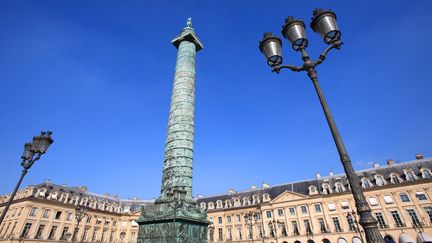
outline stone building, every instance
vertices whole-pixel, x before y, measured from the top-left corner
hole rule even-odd
[[[208,242],[302,243],[336,243],[361,242],[364,237],[363,232],[357,221],[354,204],[345,175],[335,175],[331,173],[327,176],[316,175],[314,179],[273,186],[264,183],[260,189],[254,186],[249,190],[237,192],[231,189],[227,194],[197,198],[198,206],[208,211],[208,218],[212,223],[209,228]],[[75,237],[75,242],[136,242],[138,226],[135,220],[139,219],[141,205],[153,204],[152,201],[133,199],[120,199],[116,196],[91,193],[84,187],[72,187],[45,182],[35,186],[30,186],[18,192],[5,220],[0,226],[0,242],[71,242],[77,223],[74,210],[80,205],[85,207],[87,216],[82,219]],[[365,191],[365,195],[379,223],[380,230],[387,242],[432,242],[432,159],[418,155],[415,161],[399,163],[389,160],[385,166],[375,165],[370,169],[357,171]],[[0,213],[9,196],[0,196]]]
[[[73,240],[77,242],[136,242],[138,225],[135,221],[139,216],[141,205],[148,204],[153,202],[136,199],[120,199],[116,196],[95,194],[87,191],[87,187],[71,187],[64,185],[58,185],[48,182],[34,186],[30,186],[18,192],[3,222],[0,226],[0,242],[64,242]],[[77,229],[76,209],[79,205],[86,210]],[[0,213],[3,209],[5,202],[9,199],[10,195],[0,196]]]
[[[329,176],[322,176],[317,173],[315,179],[296,182],[273,186],[265,183],[259,189],[254,186],[249,190],[237,192],[231,189],[227,194],[198,198],[198,206],[208,210],[208,218],[212,223],[209,228],[209,242],[241,242],[302,243],[335,242],[339,243],[356,242],[362,242],[364,235],[355,212],[355,206],[345,174],[335,175],[331,172]],[[396,163],[392,160],[388,160],[385,166],[374,165],[372,169],[357,171],[364,189],[364,193],[379,224],[379,228],[386,242],[432,242],[432,158],[424,158],[418,153],[416,160],[402,163]]]

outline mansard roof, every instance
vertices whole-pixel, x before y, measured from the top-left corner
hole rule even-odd
[[[348,182],[345,174],[337,174],[333,175],[320,177],[314,179],[294,182],[262,188],[242,191],[238,192],[197,198],[197,203],[206,202],[204,203],[212,202],[216,203],[219,199],[223,202],[238,197],[241,199],[245,197],[252,198],[253,195],[261,195],[268,194],[272,200],[286,191],[289,191],[304,195],[310,195],[309,191],[311,186],[314,186],[318,192],[318,194],[322,194],[323,184],[328,184],[333,191],[336,183],[339,182],[349,191]],[[418,178],[422,178],[420,169],[425,168],[431,171],[432,169],[432,158],[426,158],[424,159],[419,159],[412,161],[383,166],[374,167],[374,168],[356,171],[356,174],[361,178],[367,178],[373,186],[377,186],[375,183],[375,179],[374,175],[382,175],[387,182],[390,183],[390,173],[396,173],[401,176],[402,182],[408,181],[405,177],[405,170],[411,170]]]

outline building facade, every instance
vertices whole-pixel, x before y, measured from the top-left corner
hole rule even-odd
[[[72,187],[45,182],[36,186],[30,186],[18,192],[0,227],[0,242],[102,242],[135,243],[137,238],[138,224],[134,221],[140,216],[140,206],[153,202],[136,199],[120,199],[115,196],[97,194],[88,192],[85,187]],[[10,195],[0,196],[0,213],[3,209]],[[77,207],[83,208],[82,218],[78,226],[77,213]]]
[[[209,226],[208,235],[209,242],[301,243],[334,243],[362,242],[364,238],[363,232],[357,221],[354,202],[345,175],[335,175],[331,173],[329,176],[316,175],[314,179],[273,186],[264,183],[261,188],[253,187],[249,190],[238,192],[231,190],[226,194],[196,198],[199,207],[208,211],[208,219],[213,223]],[[98,242],[133,243],[137,242],[138,226],[136,222],[140,215],[140,207],[154,202],[137,199],[120,199],[116,196],[95,194],[87,191],[86,187],[72,187],[45,182],[35,186],[30,186],[18,192],[0,228],[0,242]],[[432,158],[424,158],[420,155],[413,161],[399,163],[389,160],[385,166],[374,164],[373,168],[357,172],[374,215],[378,221],[380,230],[387,242],[432,242]],[[85,214],[78,226],[76,218],[76,210],[79,205],[85,208]],[[5,203],[10,197],[6,196],[0,196],[0,213],[3,209]]]
[[[340,243],[353,242],[363,242],[364,235],[355,212],[356,207],[348,183],[344,174],[336,175],[331,173],[328,177],[317,174],[315,179],[272,186],[264,183],[262,187],[240,192],[230,190],[227,194],[207,197],[198,198],[198,206],[208,210],[208,217],[212,224],[209,229],[209,242],[244,242],[293,243],[336,242]],[[386,242],[432,242],[432,158],[425,159],[420,153],[414,161],[399,163],[389,160],[386,166],[375,164],[372,169],[357,171],[373,215],[379,221],[379,228]]]

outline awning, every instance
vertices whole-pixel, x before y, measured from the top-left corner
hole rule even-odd
[[[402,233],[401,235],[400,233],[399,239],[399,243],[414,243],[416,242],[410,235],[406,233]]]
[[[428,233],[422,232],[423,233],[418,233],[417,236],[417,242],[420,243],[432,243],[432,235]]]

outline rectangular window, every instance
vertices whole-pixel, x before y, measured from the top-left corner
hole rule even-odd
[[[55,240],[55,234],[57,230],[58,226],[54,226],[56,225],[52,226],[52,227],[49,234],[48,239],[53,240]]]
[[[66,217],[66,221],[71,221],[72,219],[72,213],[67,213]]]
[[[327,228],[325,222],[323,218],[318,218],[319,225],[320,227],[320,231],[323,233],[327,233]]]
[[[402,221],[398,212],[399,211],[391,211],[391,214],[392,216],[396,227],[403,227],[404,225]]]
[[[305,206],[301,206],[301,210],[302,214],[307,214],[308,212],[307,207]]]
[[[222,224],[222,217],[218,217],[218,224]]]
[[[400,198],[402,202],[410,202],[410,200],[407,194],[405,193],[401,193],[400,196]]]
[[[232,241],[232,237],[233,239],[232,234],[232,229],[230,228],[227,229],[228,233],[228,241]]]
[[[411,217],[411,221],[413,226],[418,226],[422,225],[415,211],[413,210],[415,209],[408,209],[407,211],[410,217]]]
[[[82,237],[82,241],[87,241],[88,231],[89,233],[90,228],[88,227],[87,226],[84,230]]]
[[[355,225],[355,223],[352,216],[350,215],[351,214],[347,215],[347,222],[349,227],[349,231],[354,231],[356,230]]]
[[[298,226],[297,221],[291,221],[292,226],[294,235],[300,235],[300,232]]]
[[[24,208],[25,207],[21,207],[19,211],[17,216],[20,216]]]
[[[80,228],[75,227],[73,231],[72,238],[72,242],[75,242],[77,237],[78,237],[79,229]]]
[[[281,222],[280,224],[279,222],[279,226],[278,229],[280,229],[282,234],[282,236],[287,236],[287,232],[286,228],[285,223]]]
[[[26,223],[21,234],[21,237],[24,238],[28,238],[28,236],[30,229],[32,225],[32,223]]]
[[[430,206],[428,207],[426,207],[424,208],[428,216],[429,220],[429,221],[432,225],[432,207]]]
[[[346,210],[347,209],[351,208],[349,206],[349,202],[347,201],[342,201],[341,204],[341,208]]]
[[[108,229],[103,229],[102,234],[101,241],[104,242],[106,238],[106,234]],[[134,233],[136,232],[131,232]]]
[[[315,207],[315,211],[317,212],[321,212],[322,211],[321,206],[320,204],[315,204],[314,207]]]
[[[115,231],[112,230],[110,233],[110,235],[109,242],[113,242],[114,238]]]
[[[418,200],[422,201],[427,200],[427,198],[425,194],[426,193],[420,192],[416,192],[416,196]]]
[[[306,231],[307,236],[308,235],[312,235],[313,234],[312,231],[311,225],[309,220],[307,219],[305,219],[304,222],[305,227]]]
[[[45,209],[43,214],[43,218],[44,218],[48,219],[50,214],[51,209],[50,211],[50,209]]]
[[[242,221],[241,220],[241,218],[239,214],[236,215],[237,221],[238,222]]]
[[[378,213],[375,213],[376,218],[378,222],[378,226],[381,228],[388,228],[388,227],[385,222],[384,218],[381,212],[376,212]]]
[[[394,202],[392,197],[388,195],[384,195],[383,198],[386,204],[392,204]]]
[[[295,212],[295,208],[291,207],[292,208],[289,208],[290,215],[295,215],[296,213]]]
[[[378,202],[376,198],[374,197],[370,197],[369,200],[369,202],[371,206],[375,206],[378,205]]]
[[[241,240],[242,240],[242,235],[241,228],[237,228],[238,235],[238,239]]]
[[[223,235],[222,228],[218,228],[218,240],[221,241],[223,240]]]
[[[342,232],[342,229],[340,225],[339,219],[336,217],[334,217],[332,218],[336,232]]]
[[[33,207],[32,207],[30,211],[29,217],[30,216],[36,216],[38,209],[39,208]]]
[[[248,232],[248,239],[253,239],[252,226],[248,226],[247,228]]]
[[[37,239],[41,239],[45,226],[46,225],[41,224],[40,226],[39,224],[39,227],[34,238]]]
[[[227,216],[227,222],[230,223],[231,223],[231,216]]]
[[[66,235],[69,229],[69,227],[64,227],[60,238],[62,240],[66,240]]]
[[[334,203],[328,203],[328,207],[329,211],[335,211],[336,209],[336,207]]]
[[[263,237],[262,227],[261,226],[257,226],[258,233],[260,238],[262,239]]]
[[[61,211],[57,211],[55,217],[56,220],[59,220],[61,218],[62,212]]]
[[[272,218],[272,212],[270,211],[266,211],[266,217],[268,218]]]
[[[98,229],[96,227],[93,232],[92,240],[93,242],[96,241],[97,233],[98,233]]]
[[[281,208],[280,208],[276,211],[278,212],[278,216],[283,216],[284,214],[284,210]]]
[[[256,213],[255,216],[256,220],[260,220],[261,218],[261,214],[260,213]]]
[[[87,216],[86,224],[87,223],[91,223],[92,217],[91,216]]]

